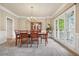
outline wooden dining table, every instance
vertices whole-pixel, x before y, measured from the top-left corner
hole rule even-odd
[[[39,32],[38,35],[45,35],[47,33],[45,32]],[[17,33],[14,34],[19,36],[17,37],[19,37],[21,32],[19,30]],[[32,32],[28,32],[29,37],[28,35],[29,39],[31,36],[30,37],[31,33]],[[27,32],[23,32],[21,33],[25,33]]]
[[[27,33],[25,32],[24,32],[21,30],[22,31],[17,31],[15,34],[18,38],[19,36],[19,40],[20,38],[21,33],[20,35],[21,32],[23,33]],[[42,31],[38,33],[39,37],[40,37],[46,34],[46,31],[44,31],[46,30]],[[30,41],[31,35],[31,31],[28,31],[27,34],[28,32],[29,43]],[[16,46],[17,44],[17,38],[16,40]],[[41,37],[41,39],[42,39],[42,38]]]

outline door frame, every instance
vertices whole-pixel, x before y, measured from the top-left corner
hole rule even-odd
[[[67,21],[68,20],[67,15],[69,12],[74,11],[74,31],[73,32],[74,38],[73,42],[70,42],[68,39],[68,31],[69,33],[68,29],[69,31],[68,27],[66,27],[66,30],[67,34],[66,32],[67,37],[67,41],[65,41],[69,44],[68,45],[74,48],[76,48],[76,34],[75,36],[76,32],[76,5],[75,5],[70,8],[65,12],[66,16],[66,22],[67,25],[66,26],[69,26],[69,23]]]
[[[6,36],[8,39],[7,32],[7,18],[9,18],[12,22],[12,37],[9,38],[14,38],[14,19],[12,17],[6,16]]]

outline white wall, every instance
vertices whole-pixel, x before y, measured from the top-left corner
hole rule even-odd
[[[15,20],[13,21],[14,25],[16,22],[14,21],[18,19],[13,15],[7,12],[2,9],[1,8],[0,6],[0,44],[5,42],[6,40],[7,42],[7,17],[9,17]],[[14,29],[18,27],[16,26],[14,26]]]
[[[6,38],[6,32],[4,31],[0,31],[0,44],[1,44],[7,41]]]
[[[31,28],[31,21],[30,21],[26,18],[20,18],[17,20],[17,24],[18,28],[16,29],[23,29],[30,30]],[[38,18],[40,19],[37,18],[35,19],[33,19],[32,22],[41,22],[42,24],[42,30],[46,30],[47,25],[50,21],[50,19]],[[48,20],[49,20],[49,21],[48,22]]]

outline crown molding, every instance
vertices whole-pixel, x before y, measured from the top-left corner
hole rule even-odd
[[[24,16],[20,16],[16,14],[8,9],[1,5],[0,4],[0,9],[6,12],[11,14],[12,15],[17,17],[18,18],[32,18],[30,17]],[[41,19],[52,18],[49,16],[45,16],[47,17],[32,17],[35,18],[43,18]]]
[[[12,15],[16,17],[20,17],[14,13],[1,5],[0,4],[0,9],[6,12],[11,14]]]
[[[58,16],[64,12],[71,6],[75,3],[68,4],[70,3],[65,3],[67,4],[63,4],[51,17],[54,18]]]
[[[0,4],[0,9],[11,14],[12,15],[17,17],[18,18],[32,18],[30,17],[24,16],[20,16],[16,14],[8,9],[1,5]],[[54,15],[43,17],[35,17],[33,18],[38,18],[39,19],[40,18],[45,19],[52,18],[57,15],[57,14],[61,9],[67,5],[67,3],[63,5],[53,14]]]
[[[64,8],[67,4],[64,4],[58,9],[57,10],[53,15],[51,15],[52,18],[56,16],[57,14],[57,12],[58,14],[60,10]]]

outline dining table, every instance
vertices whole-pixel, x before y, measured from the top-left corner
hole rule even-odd
[[[38,35],[42,35],[46,34],[46,31],[44,30],[40,31],[42,32],[38,32]],[[19,35],[17,36],[19,37],[22,30],[21,31],[17,31],[15,34],[15,35]],[[27,32],[28,34],[29,39],[31,37],[30,34],[31,36],[31,31],[29,31]],[[26,33],[25,31],[21,33]]]
[[[41,37],[45,35],[46,34],[46,30],[42,30],[41,32],[38,32],[38,37],[42,39]],[[21,33],[20,35],[21,32],[23,33],[26,33],[26,31],[22,30],[20,31],[20,30],[16,32],[15,35],[20,38]],[[30,43],[31,34],[31,31],[27,31],[29,40]],[[16,40],[16,45],[17,43],[17,38]]]

